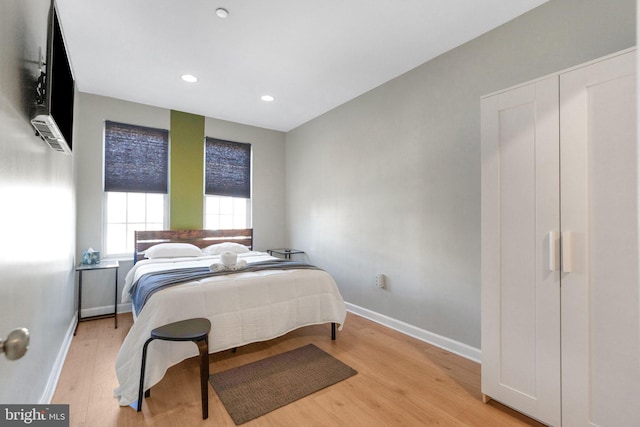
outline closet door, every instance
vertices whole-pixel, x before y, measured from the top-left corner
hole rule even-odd
[[[563,426],[597,426],[636,427],[640,425],[640,337],[638,257],[638,155],[636,135],[636,82],[635,51],[608,59],[561,75],[561,176],[563,247],[562,300],[562,392]]]
[[[560,426],[560,283],[558,241],[550,232],[559,232],[559,202],[558,81],[555,77],[482,99],[482,316],[482,392],[487,396],[519,410],[549,425]]]

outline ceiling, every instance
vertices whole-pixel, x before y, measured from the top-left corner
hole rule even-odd
[[[101,95],[275,130],[288,131],[398,76],[435,57],[484,33],[547,1],[542,0],[182,0],[56,0],[78,91]],[[187,83],[179,77],[187,73],[199,78],[197,83]],[[216,8],[224,8],[230,13],[226,20],[216,17]],[[260,101],[265,93],[276,98],[271,102]]]

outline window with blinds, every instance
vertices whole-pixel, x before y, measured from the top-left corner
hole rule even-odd
[[[105,121],[104,184],[105,195],[104,202],[105,211],[104,218],[105,254],[112,256],[133,253],[133,238],[135,230],[157,230],[165,228],[166,209],[166,195],[168,191],[168,150],[169,130]]]
[[[206,137],[205,145],[205,229],[228,229],[251,228],[251,145],[247,143],[241,143]]]
[[[241,143],[217,139],[206,137],[205,142],[206,146],[205,157],[205,194],[230,197],[251,198],[251,145],[246,143]]]
[[[168,152],[169,130],[105,121],[105,170],[104,191],[154,193],[161,193],[166,194],[168,189]]]

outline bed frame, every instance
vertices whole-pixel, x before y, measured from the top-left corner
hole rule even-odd
[[[154,245],[161,243],[190,243],[202,248],[218,243],[231,242],[238,243],[246,246],[250,249],[253,249],[253,229],[235,229],[231,230],[168,230],[146,231],[134,231],[134,264],[138,260],[144,258],[143,251]]]
[[[135,231],[134,238],[134,264],[140,259],[144,258],[143,251],[156,244],[163,243],[190,243],[202,248],[218,243],[231,242],[238,243],[247,246],[251,251],[253,248],[253,229],[213,230],[169,230],[147,231]],[[336,323],[331,323],[331,339],[336,340]]]

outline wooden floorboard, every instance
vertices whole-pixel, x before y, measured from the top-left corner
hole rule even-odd
[[[268,342],[253,344],[239,348],[236,354],[229,351],[209,355],[210,372],[215,373],[312,343],[357,370],[357,375],[247,423],[242,426],[296,426],[471,426],[490,427],[543,426],[537,422],[493,401],[482,404],[479,364],[402,334],[353,314],[349,313],[343,331],[338,332],[337,341],[331,341],[329,325],[305,327]],[[102,319],[81,323],[70,347],[52,403],[70,404],[70,425],[93,427],[128,426],[147,426],[188,427],[202,425],[231,426],[235,425],[209,384],[209,420],[201,420],[201,411],[198,357],[190,358],[170,368],[160,383],[153,387],[151,397],[145,400],[142,413],[138,413],[130,407],[120,407],[112,392],[118,385],[115,370],[115,361],[118,350],[133,322],[131,314],[119,314],[118,329],[114,329],[113,319]]]

